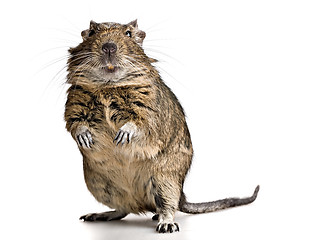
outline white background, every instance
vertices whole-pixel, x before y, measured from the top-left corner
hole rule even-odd
[[[333,191],[332,161],[333,127],[333,82],[333,5],[331,1],[282,0],[278,1],[146,1],[62,1],[1,1],[1,51],[1,103],[0,229],[1,239],[231,239],[332,239]],[[150,216],[129,216],[122,221],[105,223],[82,223],[78,219],[81,214],[107,210],[90,195],[84,184],[81,157],[75,143],[65,129],[63,114],[67,86],[65,82],[67,49],[81,42],[80,32],[89,27],[89,20],[127,23],[137,18],[140,28],[148,33],[144,44],[147,54],[160,60],[158,66],[163,78],[179,98],[186,112],[195,150],[194,162],[184,188],[189,200],[195,202],[213,200],[226,197],[251,195],[256,185],[262,185],[257,201],[248,206],[215,213],[193,216],[177,213],[181,233],[161,235],[154,232],[155,223],[150,220]]]

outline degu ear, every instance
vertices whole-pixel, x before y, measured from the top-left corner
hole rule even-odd
[[[81,37],[82,35],[83,40],[85,40],[89,37],[95,34],[95,33],[98,29],[98,23],[97,23],[92,20],[90,21],[90,25],[89,29],[85,30],[81,32]]]
[[[141,46],[145,37],[146,37],[146,33],[145,32],[138,29],[135,35],[135,41]]]
[[[94,22],[96,21],[91,20],[90,23],[90,30],[97,30],[98,28],[98,23]]]
[[[127,24],[128,25],[133,27],[134,28],[138,28],[137,19],[134,20]]]
[[[133,27],[134,29],[134,34],[135,32],[134,37],[136,42],[141,46],[142,46],[143,41],[146,36],[146,33],[143,31],[138,29],[137,19],[135,20],[134,20],[127,24],[129,26]]]

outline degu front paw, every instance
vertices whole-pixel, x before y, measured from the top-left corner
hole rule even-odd
[[[94,144],[93,139],[91,133],[86,126],[82,126],[78,128],[76,132],[76,140],[79,146],[86,149],[91,149],[92,145]]]
[[[124,124],[119,130],[116,135],[114,139],[114,141],[116,144],[117,146],[120,142],[123,146],[124,143],[130,143],[133,137],[135,137],[137,134],[137,128],[135,124],[131,122],[127,122],[129,123]]]

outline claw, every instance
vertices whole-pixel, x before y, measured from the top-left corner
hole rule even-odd
[[[134,134],[134,132],[130,132],[132,133],[129,133],[128,138],[128,144],[130,142]]]
[[[113,141],[115,142],[118,138],[121,132],[122,131],[118,131]]]
[[[84,141],[87,148],[91,148],[89,142],[89,140],[86,134],[84,135],[82,135]]]
[[[90,132],[88,132],[87,136],[90,144],[92,145],[93,144],[93,140]]]
[[[91,149],[92,145],[94,144],[92,136],[90,132],[86,126],[82,126],[77,130],[76,137],[77,142],[81,148]]]
[[[136,126],[134,123],[128,122],[120,128],[115,137],[113,141],[117,146],[120,142],[123,146],[126,143],[130,143],[132,139],[136,134]]]
[[[83,145],[83,139],[81,135],[78,135],[77,137],[77,141],[82,148]]]
[[[121,141],[123,137],[124,133],[124,132],[120,130],[117,135],[117,137],[113,140],[116,141],[116,145],[118,145]]]
[[[123,135],[122,141],[121,142],[123,146],[125,142],[128,142],[129,144],[129,140],[128,136],[129,138],[129,133],[125,132]]]

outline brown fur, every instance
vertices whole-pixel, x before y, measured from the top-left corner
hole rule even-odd
[[[89,214],[81,218],[85,220],[112,219],[119,219],[129,213],[140,213],[151,211],[159,214],[159,222],[157,230],[161,232],[170,232],[179,230],[178,224],[173,222],[175,211],[181,208],[185,212],[184,203],[188,204],[182,191],[185,177],[190,167],[193,154],[192,143],[182,107],[173,93],[164,83],[156,70],[151,64],[154,60],[147,57],[141,46],[145,33],[137,28],[137,23],[134,21],[126,25],[111,23],[98,24],[91,21],[91,28],[82,32],[83,42],[76,47],[70,49],[70,57],[68,61],[68,82],[71,86],[68,91],[65,113],[66,127],[76,141],[83,156],[84,174],[86,183],[89,190],[97,200],[117,211],[100,214]],[[117,47],[116,53],[102,52],[104,43],[113,42]],[[115,67],[115,71],[109,71],[105,68],[109,65]],[[123,142],[117,142],[117,136],[123,136]],[[129,138],[132,132],[134,137]],[[88,142],[85,147],[84,140]]]

